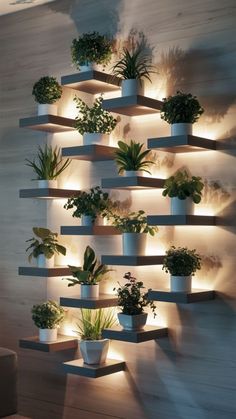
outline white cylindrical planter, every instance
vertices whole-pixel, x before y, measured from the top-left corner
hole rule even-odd
[[[147,313],[143,313],[136,315],[127,315],[122,313],[118,313],[118,319],[120,324],[123,328],[125,330],[142,330],[146,323],[147,319]]]
[[[56,328],[52,329],[39,329],[39,341],[42,342],[55,342],[57,339],[57,333],[58,329]]]
[[[175,276],[171,275],[170,278],[170,286],[171,292],[191,292],[191,288],[192,276]]]
[[[130,177],[137,176],[142,177],[144,176],[144,172],[140,170],[134,171],[136,170],[125,170],[124,172],[124,176],[126,177]]]
[[[83,145],[100,144],[104,145],[108,145],[109,143],[109,136],[108,134],[98,133],[84,133],[83,138]]]
[[[136,256],[145,255],[146,243],[147,233],[124,233],[122,234],[123,248],[123,255],[128,256]]]
[[[93,285],[89,285],[81,284],[81,298],[98,298],[99,296],[99,284]]]
[[[47,114],[53,115],[57,115],[57,105],[53,104],[38,104],[38,116],[45,115],[49,115]]]
[[[56,180],[38,180],[38,188],[51,188],[56,189],[58,184],[58,181]]]
[[[143,81],[140,81],[136,79],[124,79],[126,80],[122,80],[121,87],[122,96],[145,95],[144,94],[144,88]]]
[[[44,254],[40,254],[37,258],[37,266],[43,268],[53,268],[54,266],[54,257],[53,255],[50,259],[46,258]]]
[[[92,62],[89,62],[85,65],[79,65],[79,71],[82,72],[91,71],[96,69],[97,68],[96,63]]]
[[[81,354],[85,363],[91,365],[97,364],[101,364],[105,363],[106,360],[109,347],[109,339],[103,339],[101,340],[81,340],[80,343],[80,348]]]
[[[176,123],[171,125],[171,136],[189,135],[192,135],[192,124],[190,123]]]
[[[82,215],[81,220],[81,225],[84,226],[102,225],[103,225],[103,217],[99,216],[98,215],[94,221],[93,223],[92,218],[90,215]]]
[[[172,197],[174,198],[171,198],[171,215],[193,215],[194,213],[194,203],[191,197],[190,199],[189,197],[183,200],[180,199],[176,197]]]

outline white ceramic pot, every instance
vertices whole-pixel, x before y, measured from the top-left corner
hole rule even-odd
[[[94,62],[89,62],[85,65],[79,65],[79,69],[81,73],[82,72],[91,71],[95,69],[96,65]]]
[[[58,329],[56,328],[54,329],[39,329],[39,341],[42,342],[55,342],[57,339],[57,333]]]
[[[171,292],[191,292],[191,288],[192,276],[175,276],[171,275],[170,278],[170,286]]]
[[[37,266],[41,268],[53,268],[54,266],[54,257],[53,255],[50,259],[46,258],[44,254],[40,254],[37,258]]]
[[[146,243],[147,233],[124,233],[122,234],[123,248],[123,255],[126,256],[133,256],[137,255],[138,256],[145,255]]]
[[[122,313],[118,313],[118,319],[120,324],[123,328],[125,330],[142,330],[144,327],[146,323],[147,319],[147,313],[137,314],[139,315],[127,315]]]
[[[56,180],[38,180],[38,188],[51,188],[56,189],[58,184],[58,181]]]
[[[93,285],[89,285],[81,284],[81,298],[98,298],[99,296],[99,284]]]
[[[194,213],[194,203],[191,197],[190,199],[189,197],[183,200],[180,199],[176,197],[172,198],[171,199],[171,215],[193,215]]]
[[[140,170],[137,171],[131,170],[126,171],[128,170],[124,171],[124,176],[127,177],[132,177],[137,176],[142,177],[144,176],[144,172]]]
[[[176,123],[171,125],[171,136],[189,135],[192,135],[192,124],[190,123]]]
[[[104,221],[103,217],[99,216],[98,215],[93,223],[92,218],[92,217],[88,215],[82,215],[81,220],[81,225],[84,226],[101,225],[105,224],[102,222]]]
[[[140,81],[136,79],[126,79],[121,81],[121,88],[122,96],[145,95],[144,94],[144,87],[143,82],[142,80],[140,84]]]
[[[108,134],[98,133],[84,133],[83,138],[83,145],[100,144],[104,145],[108,145],[109,143],[109,136]]]
[[[57,115],[57,105],[53,104],[38,104],[38,116],[45,115]]]
[[[82,357],[85,363],[91,365],[97,364],[101,364],[105,363],[106,360],[109,347],[109,339],[103,339],[101,340],[81,340],[80,343],[80,349]]]

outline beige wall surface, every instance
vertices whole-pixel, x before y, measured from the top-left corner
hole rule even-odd
[[[167,0],[163,2],[156,0],[59,0],[54,2],[0,18],[0,292],[0,345],[15,349],[19,355],[19,413],[35,419],[104,419],[108,418],[141,419],[232,419],[236,418],[235,347],[236,342],[235,325],[235,183],[236,45],[236,5],[234,0]],[[170,244],[184,245],[197,249],[204,257],[203,269],[194,277],[194,287],[217,290],[217,298],[212,301],[186,305],[157,303],[158,315],[155,321],[150,315],[150,322],[169,327],[169,337],[136,345],[117,341],[111,343],[111,356],[127,361],[127,371],[94,380],[77,376],[64,375],[61,365],[62,360],[71,360],[75,356],[72,352],[54,355],[17,348],[19,338],[33,335],[36,331],[31,321],[30,310],[32,305],[49,297],[55,298],[78,293],[59,278],[26,277],[17,275],[18,266],[26,266],[25,241],[31,237],[33,226],[48,226],[56,231],[63,225],[77,224],[63,207],[64,201],[55,200],[51,202],[18,198],[19,189],[32,187],[32,175],[24,160],[33,157],[38,147],[46,141],[63,146],[81,144],[81,136],[76,133],[48,135],[40,132],[18,128],[18,118],[34,115],[37,109],[31,95],[32,84],[41,76],[49,74],[59,77],[76,71],[71,67],[70,52],[71,40],[79,33],[95,30],[111,33],[120,40],[125,39],[132,28],[144,32],[153,51],[159,74],[153,76],[153,84],[146,84],[146,94],[159,99],[180,89],[196,94],[205,109],[205,113],[194,127],[194,134],[221,141],[222,150],[174,155],[156,150],[152,155],[156,162],[152,175],[166,177],[181,167],[187,167],[192,173],[203,177],[205,184],[203,200],[197,209],[198,213],[221,216],[222,226],[161,227],[157,236],[148,243],[149,253],[163,252]],[[157,116],[132,118],[122,116],[114,135],[114,141],[120,138],[132,138],[145,142],[149,137],[169,136],[169,126]],[[99,183],[99,178],[116,176],[115,163],[94,163],[74,161],[60,180],[60,185],[86,188]],[[118,254],[121,250],[120,237],[64,237],[60,240],[68,247],[67,262],[79,263],[85,243],[94,246],[98,254]],[[169,212],[169,204],[161,195],[161,191],[146,191],[133,192],[115,191],[114,196],[129,203],[132,209],[143,209],[149,214],[164,214]],[[132,272],[150,288],[168,289],[168,276],[158,266],[135,267]],[[59,114],[73,117],[75,113],[73,106],[74,91],[65,88],[59,106]],[[115,267],[111,280],[104,284],[104,291],[110,292],[129,267]],[[78,94],[87,101],[91,100],[88,94]],[[58,263],[66,263],[61,258]]]

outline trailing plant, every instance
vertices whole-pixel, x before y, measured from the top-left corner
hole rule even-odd
[[[174,276],[187,276],[194,275],[197,270],[201,269],[201,259],[200,255],[196,253],[196,249],[191,250],[186,247],[180,247],[176,248],[175,246],[171,246],[166,252],[166,254],[164,258],[163,265],[162,269],[167,273],[169,273]]]
[[[110,328],[116,323],[116,318],[114,314],[114,311],[110,309],[106,310],[102,309],[95,310],[89,309],[80,309],[81,317],[79,320],[79,323],[77,323],[77,330],[74,331],[80,335],[81,340],[102,340],[102,333],[103,329]]]
[[[63,159],[61,157],[61,150],[56,147],[54,148],[51,146],[45,145],[44,149],[39,146],[38,153],[36,157],[33,161],[26,159],[27,163],[25,164],[30,167],[31,167],[37,176],[37,179],[32,180],[51,180],[55,179],[70,165],[71,161],[70,159],[66,159],[63,163]]]
[[[55,254],[59,254],[66,255],[66,248],[58,243],[57,236],[58,238],[58,233],[54,233],[49,230],[50,229],[38,227],[33,227],[33,232],[37,238],[34,237],[30,239],[26,240],[26,242],[31,242],[31,244],[27,247],[26,252],[31,249],[31,252],[28,257],[29,262],[31,262],[32,257],[37,258],[42,253],[48,260]]]
[[[62,94],[62,88],[54,77],[53,77],[46,76],[41,78],[35,83],[33,87],[32,94],[35,98],[35,101],[39,103],[40,104],[52,104],[56,102],[57,100],[61,98]]]
[[[68,265],[72,274],[73,278],[63,278],[69,281],[68,287],[80,284],[85,285],[95,285],[99,283],[104,277],[107,273],[113,271],[110,269],[108,269],[107,265],[101,264],[96,257],[94,250],[89,246],[87,246],[84,253],[84,257],[83,266],[81,267],[74,266]]]
[[[155,163],[152,161],[146,160],[147,155],[151,152],[148,150],[142,151],[144,144],[139,143],[132,140],[131,139],[130,144],[128,144],[122,141],[118,141],[118,150],[114,154],[116,163],[119,169],[118,172],[119,174],[126,170],[127,171],[136,171],[140,170],[151,174],[149,170],[147,170],[151,164]]]
[[[156,235],[155,234],[158,230],[158,228],[154,226],[149,226],[147,223],[147,216],[146,216],[144,211],[140,210],[136,212],[131,212],[126,215],[127,216],[122,216],[115,213],[111,215],[112,224],[123,233],[148,233],[152,236]]]
[[[65,311],[57,302],[50,300],[49,300],[41,304],[38,304],[33,306],[31,311],[32,315],[32,318],[36,326],[41,329],[53,329],[59,327],[65,316]]]
[[[126,272],[123,278],[127,279],[129,281],[122,286],[118,281],[119,288],[114,288],[113,291],[116,291],[118,296],[118,306],[122,308],[122,313],[128,315],[136,315],[140,314],[144,312],[144,307],[150,306],[155,319],[156,314],[155,309],[156,311],[156,307],[152,300],[148,300],[148,293],[142,292],[145,288],[142,281],[137,281],[137,279],[131,275],[131,272]]]
[[[168,196],[171,198],[176,197],[183,200],[189,197],[192,198],[193,202],[196,204],[200,203],[202,195],[202,189],[204,188],[204,184],[202,182],[202,177],[190,176],[188,175],[187,171],[179,171],[174,175],[170,177],[165,181],[164,185],[164,189],[162,193],[163,196]]]
[[[96,98],[92,107],[87,106],[84,101],[78,97],[75,97],[74,100],[77,104],[76,108],[79,110],[79,114],[80,115],[76,116],[75,127],[82,136],[85,133],[97,133],[110,134],[115,127],[117,123],[117,119],[114,118],[111,113],[107,111],[102,108],[103,99],[101,95],[100,97]]]
[[[106,35],[102,35],[95,31],[94,32],[81,34],[78,39],[73,39],[71,47],[72,62],[78,69],[83,65],[87,65],[91,62],[98,64],[103,64],[103,66],[107,65],[110,62],[113,51],[113,40]]]
[[[167,98],[163,98],[163,102],[161,112],[161,119],[165,120],[168,124],[183,123],[195,123],[203,113],[205,111],[201,106],[196,96],[194,96],[190,93],[186,94],[181,91],[177,91],[176,95],[170,96]]]

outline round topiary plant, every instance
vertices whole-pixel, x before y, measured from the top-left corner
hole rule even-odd
[[[32,315],[32,319],[37,327],[41,329],[52,329],[58,327],[63,320],[65,316],[65,310],[54,301],[50,300],[49,300],[41,304],[38,304],[33,306],[31,311]]]
[[[166,254],[164,258],[163,265],[162,269],[167,273],[169,273],[173,276],[187,276],[194,275],[197,270],[201,268],[201,259],[200,255],[196,253],[196,249],[191,250],[185,247],[180,247],[176,248],[175,246],[171,246],[166,252]]]
[[[57,100],[61,98],[62,92],[62,88],[54,77],[53,77],[46,76],[41,78],[35,83],[33,87],[32,94],[35,98],[35,101],[40,104],[52,104],[56,102]]]
[[[196,122],[202,114],[203,114],[204,110],[201,106],[196,96],[194,96],[190,93],[187,94],[180,91],[177,91],[176,95],[171,96],[164,98],[161,110],[161,119],[165,120],[168,124],[184,123],[188,123],[192,124]]]
[[[113,41],[106,35],[102,35],[95,31],[94,32],[82,34],[78,39],[73,39],[71,47],[72,62],[78,69],[83,65],[87,65],[90,63],[102,64],[104,66],[108,64],[111,58],[113,51]]]

